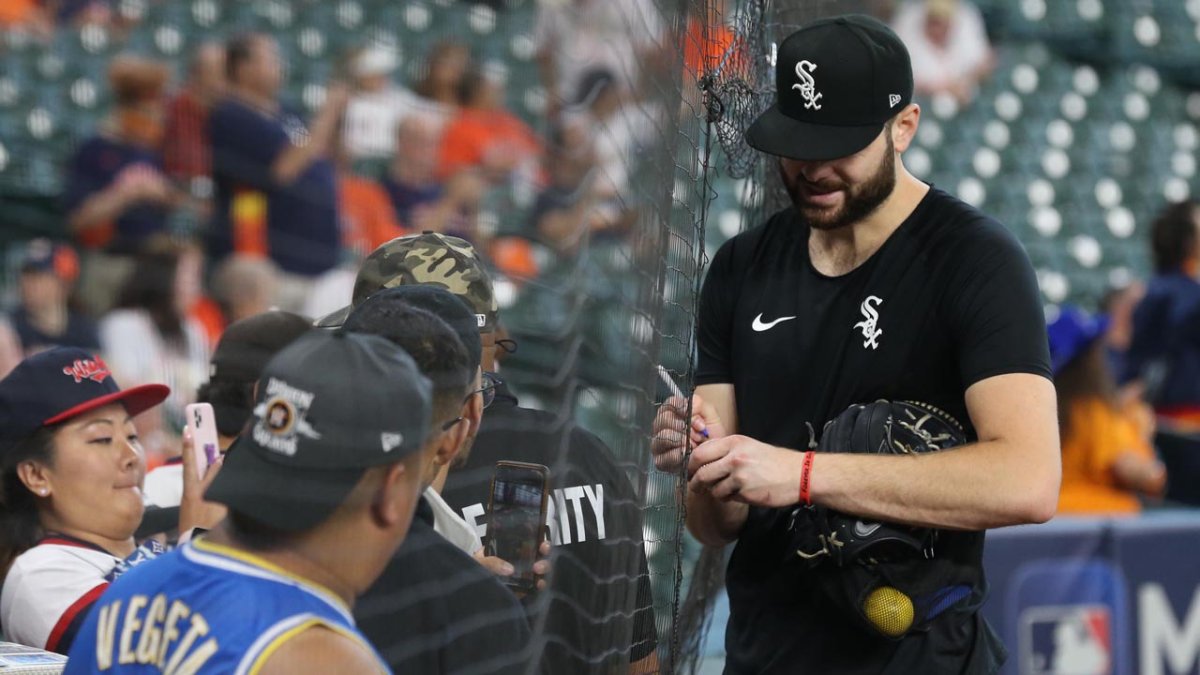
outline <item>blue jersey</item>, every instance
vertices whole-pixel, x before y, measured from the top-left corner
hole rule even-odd
[[[308,628],[319,626],[339,632],[375,651],[357,629],[347,606],[331,592],[299,578],[252,554],[199,539],[128,573],[102,595],[76,637],[65,673],[257,673],[269,656],[285,642]],[[389,671],[380,661],[380,671]]]

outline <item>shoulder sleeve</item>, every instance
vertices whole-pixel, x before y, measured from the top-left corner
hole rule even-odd
[[[724,243],[714,257],[701,290],[697,321],[698,364],[695,381],[697,385],[732,382],[731,358],[733,315],[737,293],[733,264],[733,251],[737,237]]]
[[[965,388],[988,377],[1013,373],[1029,373],[1051,378],[1048,344],[1039,288],[1034,271],[1025,251],[1010,232],[994,221],[982,220],[961,226],[970,229],[963,242],[949,251],[955,266],[946,281],[946,288],[950,289],[945,307],[951,333],[958,347],[959,370]]]
[[[271,173],[271,164],[289,142],[286,135],[278,124],[254,114],[250,114],[226,104],[214,110],[209,122],[212,168],[214,174],[259,189],[267,189],[272,186]]]
[[[125,386],[132,386],[148,382],[153,365],[159,362],[159,350],[148,320],[137,311],[127,309],[114,311],[100,320],[98,330],[101,348],[104,357],[111,369]]]
[[[1118,374],[1119,380],[1123,383],[1139,378],[1147,366],[1165,355],[1167,351],[1170,297],[1152,286],[1145,297],[1135,307],[1132,318],[1133,327],[1130,346],[1127,353],[1123,372]]]
[[[22,644],[65,654],[91,608],[108,585],[92,565],[78,558],[56,555],[56,551],[31,550],[17,559],[4,582],[3,612],[0,618],[7,639]]]

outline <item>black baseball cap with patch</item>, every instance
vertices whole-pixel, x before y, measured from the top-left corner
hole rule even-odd
[[[810,161],[831,160],[851,155],[863,149],[879,136],[886,122],[911,102],[914,88],[911,63],[908,51],[898,36],[882,22],[866,15],[844,15],[816,21],[793,33],[779,46],[776,64],[776,103],[756,119],[746,132],[746,143],[759,150],[780,157]]]
[[[288,312],[273,310],[238,320],[227,327],[216,346],[210,362],[210,378],[208,386],[220,383],[248,387],[257,381],[266,363],[278,352],[297,338],[313,329],[308,318]],[[250,412],[243,403],[238,405],[221,396],[213,396],[209,402],[213,405],[219,431],[226,436],[236,435],[250,418]],[[202,387],[200,400],[204,400],[206,387]]]
[[[342,504],[368,469],[397,462],[422,448],[430,428],[432,386],[406,352],[381,337],[336,331],[313,331],[295,340],[268,362],[259,380],[254,416],[225,458],[224,465],[204,497],[260,523],[284,531],[306,531],[320,524]]]
[[[404,305],[426,310],[441,319],[452,328],[465,348],[471,361],[472,369],[478,368],[481,362],[482,344],[476,315],[461,297],[439,287],[419,284],[385,289],[370,296],[354,309],[343,326],[350,331],[360,331],[385,318],[393,307]]]

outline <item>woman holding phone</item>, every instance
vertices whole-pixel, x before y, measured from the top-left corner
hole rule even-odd
[[[0,384],[0,577],[0,629],[8,640],[65,654],[90,608],[108,585],[131,567],[157,556],[165,550],[153,540],[139,546],[133,536],[143,516],[142,482],[147,469],[132,417],[161,403],[170,393],[166,386],[152,383],[121,391],[104,360],[78,348],[54,348],[25,359]],[[204,490],[193,469],[185,473],[185,498],[180,513],[181,531],[197,525],[210,525],[219,514],[199,500]],[[190,442],[183,450],[191,455]]]

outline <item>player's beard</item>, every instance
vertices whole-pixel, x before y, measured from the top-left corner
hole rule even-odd
[[[875,173],[862,183],[853,186],[842,183],[824,183],[813,186],[822,191],[843,190],[842,204],[834,208],[807,206],[801,185],[806,181],[800,173],[791,182],[780,164],[779,168],[781,179],[793,204],[805,223],[815,229],[826,230],[835,230],[863,220],[870,215],[891,195],[896,183],[894,145],[888,133],[886,151]]]

